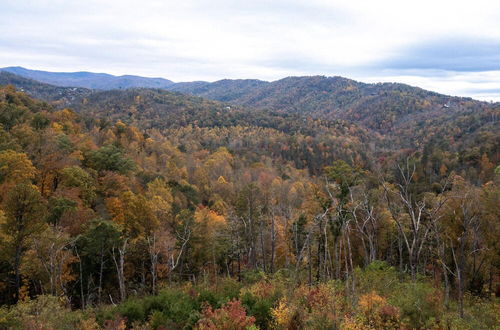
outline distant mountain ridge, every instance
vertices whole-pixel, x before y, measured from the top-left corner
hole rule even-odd
[[[174,92],[190,95],[252,109],[270,110],[285,113],[294,113],[314,118],[347,120],[361,124],[366,127],[381,132],[389,132],[404,122],[441,117],[453,117],[455,113],[479,110],[487,107],[487,103],[469,98],[449,96],[400,83],[364,83],[338,76],[331,77],[321,76],[303,76],[301,77],[289,77],[270,82],[252,79],[225,79],[213,82],[202,81],[171,83],[165,88],[152,87],[159,93]],[[83,99],[94,99],[101,92],[139,88],[152,88],[144,86],[98,90],[79,87],[63,87],[41,82],[35,78],[28,78],[0,69],[0,85],[12,84],[31,95],[63,106],[79,108]],[[39,72],[28,69],[27,72]]]
[[[39,99],[52,103],[58,107],[66,107],[78,100],[79,101],[95,92],[97,90],[79,87],[62,87],[49,84],[32,79],[20,76],[7,71],[0,71],[0,85],[12,85],[21,91],[24,92],[33,97]]]
[[[23,77],[58,86],[65,87],[78,87],[103,90],[136,88],[138,87],[151,88],[166,88],[174,83],[172,81],[162,78],[150,78],[131,75],[116,76],[104,73],[80,72],[52,72],[37,70],[32,70],[17,66],[18,67],[12,67],[0,68],[0,71],[6,71]]]
[[[378,146],[378,150],[391,150],[395,148],[422,148],[437,141],[454,144],[454,151],[483,145],[472,158],[498,148],[497,134],[500,103],[492,104],[467,98],[446,96],[419,88],[397,83],[367,84],[340,77],[291,77],[272,82],[263,82],[252,80],[222,80],[214,83],[198,82],[173,84],[170,89],[137,88],[106,90],[54,86],[0,70],[0,85],[12,85],[28,94],[46,101],[60,108],[70,108],[94,118],[104,118],[110,121],[120,120],[144,129],[153,128],[161,129],[187,127],[244,127],[248,126],[275,129],[282,132],[289,132],[326,135],[333,139],[340,136],[344,139],[350,137],[365,147],[372,143]],[[332,140],[331,145],[341,149],[347,145],[337,143]]]

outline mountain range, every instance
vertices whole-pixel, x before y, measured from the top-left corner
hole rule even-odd
[[[137,87],[154,88],[165,88],[174,83],[169,80],[161,78],[149,78],[131,75],[116,76],[104,73],[80,72],[52,72],[36,70],[32,70],[17,66],[11,67],[0,68],[0,71],[6,71],[23,77],[32,79],[54,85],[64,87],[80,87],[92,89],[106,90],[115,89],[124,89]]]
[[[148,78],[141,78],[134,81],[138,86],[126,88],[111,88],[103,81],[109,81],[110,75],[70,73],[64,75],[71,78],[64,83],[77,82],[73,86],[82,86],[93,76],[94,85],[109,87],[105,89],[57,86],[26,77],[21,75],[34,75],[61,77],[56,73],[18,69],[15,75],[10,68],[0,70],[0,85],[10,84],[36,98],[44,100],[60,108],[67,107],[95,118],[104,118],[108,120],[121,120],[145,129],[193,126],[205,127],[252,126],[273,128],[287,133],[300,132],[314,136],[324,131],[313,127],[326,127],[329,134],[339,134],[328,130],[332,127],[350,127],[357,137],[363,136],[360,141],[370,141],[378,145],[379,150],[386,148],[422,148],[433,141],[453,141],[470,147],[480,139],[492,140],[491,144],[483,143],[481,148],[497,148],[496,135],[483,132],[494,132],[500,110],[500,103],[493,104],[462,97],[453,97],[398,83],[386,83],[368,84],[341,77],[310,76],[306,77],[290,77],[271,82],[250,79],[242,80],[222,80],[210,83],[201,81],[175,83],[168,81],[163,88],[152,88],[146,83]]]

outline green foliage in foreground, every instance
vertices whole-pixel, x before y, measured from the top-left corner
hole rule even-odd
[[[385,263],[377,261],[356,273],[357,289],[356,295],[346,294],[345,282],[333,281],[310,286],[298,284],[291,286],[291,280],[279,272],[273,276],[247,274],[248,282],[239,282],[230,278],[219,279],[217,283],[186,284],[162,289],[155,296],[131,297],[119,305],[110,305],[94,309],[72,311],[64,306],[65,302],[54,296],[43,296],[19,303],[13,307],[0,309],[0,328],[25,329],[29,328],[52,329],[121,329],[125,328],[142,329],[209,329],[215,326],[219,329],[411,329],[498,329],[500,307],[498,299],[480,299],[467,296],[464,319],[459,317],[454,301],[448,308],[444,307],[442,290],[433,286],[430,281],[423,279],[415,283],[408,280],[399,281],[397,272]]]

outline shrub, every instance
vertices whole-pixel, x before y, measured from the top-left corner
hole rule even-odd
[[[343,316],[346,312],[346,306],[344,297],[336,282],[332,281],[333,282],[323,283],[311,288],[307,286],[301,286],[297,288],[286,297],[281,299],[271,311],[272,323],[277,329],[329,329],[333,327],[338,328],[341,322]]]
[[[181,328],[189,323],[192,318],[192,314],[199,308],[199,305],[194,298],[179,289],[164,289],[156,296],[150,296],[144,299],[143,302],[147,319],[156,311],[161,312],[164,318],[170,320],[170,328]],[[156,313],[156,318],[158,318],[160,314]]]
[[[200,306],[195,297],[191,296],[179,289],[173,288],[168,288],[160,291],[158,295],[141,298],[130,298],[113,309],[100,311],[100,320],[112,320],[117,312],[122,317],[126,319],[126,323],[128,327],[138,323],[142,324],[148,321],[156,328],[166,327],[169,329],[180,329],[185,326],[195,324],[199,317],[197,311]]]
[[[147,313],[145,307],[143,303],[140,299],[134,298],[129,298],[128,300],[119,305],[118,310],[120,315],[126,318],[128,323],[130,324],[135,321],[145,321],[147,318]]]
[[[442,294],[439,290],[434,288],[428,283],[420,283],[403,283],[399,286],[399,290],[392,295],[389,300],[392,304],[400,309],[402,321],[413,328],[427,328],[439,324],[439,320],[443,312],[443,301]]]
[[[500,324],[500,306],[498,298],[494,298],[491,300],[474,297],[470,295],[465,295],[465,303],[464,318],[460,318],[458,312],[458,307],[453,304],[449,311],[445,314],[443,322],[448,329],[478,330],[495,329],[499,329],[498,325]]]
[[[54,296],[46,296],[42,295],[33,300],[29,300],[25,302],[20,302],[9,309],[3,307],[0,311],[0,328],[11,329],[74,329],[80,327],[80,322],[86,319],[81,312],[72,312],[69,308],[65,308],[59,298]]]
[[[189,286],[187,290],[191,296],[196,297],[196,300],[200,306],[204,303],[208,303],[212,308],[220,308],[224,304],[233,299],[238,298],[240,294],[240,290],[242,286],[237,280],[228,277],[226,278],[222,278],[218,280],[217,284],[213,285],[210,285],[206,283],[193,287]]]
[[[247,309],[250,315],[253,315],[256,319],[256,324],[261,327],[265,327],[272,321],[272,309],[282,295],[282,288],[279,286],[265,279],[263,279],[250,286],[241,290],[240,297],[243,304]]]
[[[388,304],[386,299],[373,292],[368,294],[362,295],[359,299],[359,310],[363,313],[364,324],[375,328],[392,329],[399,329],[401,326],[399,309]]]
[[[276,307],[272,309],[271,313],[273,320],[273,324],[275,328],[280,329],[289,329],[290,325],[294,312],[294,311],[288,304],[287,299],[281,299]]]
[[[358,268],[356,271],[356,275],[358,287],[358,291],[361,293],[367,293],[374,291],[384,296],[388,296],[398,288],[400,282],[398,277],[398,273],[394,267],[390,266],[385,261],[374,261],[362,270]]]
[[[251,316],[247,316],[244,308],[239,300],[233,300],[218,309],[214,310],[209,306],[205,307],[202,313],[202,317],[196,325],[196,329],[207,329],[230,330],[242,330],[254,326],[255,318]]]
[[[312,329],[318,329],[337,328],[340,324],[341,317],[346,309],[344,295],[338,289],[335,282],[331,282],[327,283],[322,283],[312,288],[308,288],[309,290],[305,297],[306,297],[305,303],[306,307],[309,312],[306,316],[307,318],[305,324]]]
[[[242,277],[242,281],[247,284],[253,284],[262,280],[266,280],[267,276],[263,271],[259,270],[247,270],[249,271],[242,272],[241,277]]]

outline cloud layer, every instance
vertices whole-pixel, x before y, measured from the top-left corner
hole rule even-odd
[[[163,77],[177,81],[200,80],[216,80],[224,78],[254,78],[272,80],[292,75],[341,75],[367,81],[400,81],[450,94],[470,96],[488,100],[500,100],[500,2],[485,0],[470,2],[443,0],[404,1],[382,0],[377,1],[319,0],[259,0],[247,1],[225,0],[142,1],[130,0],[85,1],[65,0],[2,0],[0,17],[0,66],[19,65],[35,69],[62,71],[88,70],[116,74],[132,74]]]

